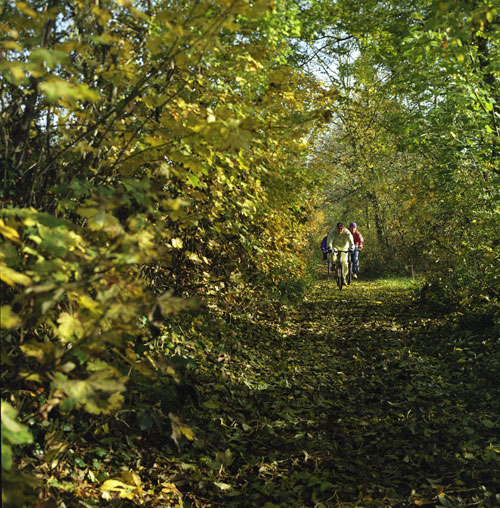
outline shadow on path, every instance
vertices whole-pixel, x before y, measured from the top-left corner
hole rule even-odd
[[[486,347],[481,363],[475,351],[474,362],[455,344],[469,334],[474,343],[473,333],[450,328],[448,320],[427,317],[413,302],[409,288],[393,287],[385,282],[358,282],[340,292],[331,281],[320,281],[300,306],[289,309],[277,326],[275,322],[247,324],[248,336],[235,339],[234,348],[219,364],[216,380],[208,371],[203,395],[206,412],[198,421],[197,436],[217,454],[226,453],[231,457],[214,464],[221,467],[213,473],[226,489],[220,492],[220,506],[249,507],[419,506],[480,500],[481,506],[495,506],[495,489],[499,484],[498,449],[492,447],[492,442],[499,442],[497,380],[488,378],[490,354]]]

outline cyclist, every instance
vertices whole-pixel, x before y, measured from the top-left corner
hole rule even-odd
[[[322,240],[320,247],[323,254],[323,259],[326,263],[327,260],[327,258],[328,250],[326,244],[327,240],[327,236],[326,234]]]
[[[341,262],[343,267],[344,283],[346,283],[345,277],[348,271],[347,250],[350,249],[354,249],[354,241],[351,233],[340,221],[335,227],[330,230],[327,236],[327,248],[331,249],[335,252],[336,250],[345,251],[341,253]]]
[[[357,278],[359,271],[359,262],[358,257],[359,251],[363,249],[364,243],[364,239],[361,233],[358,231],[356,222],[351,222],[348,229],[351,233],[353,237],[354,242],[353,259],[353,277]]]

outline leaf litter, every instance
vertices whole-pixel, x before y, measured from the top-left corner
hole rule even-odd
[[[178,415],[169,415],[173,430],[151,428],[145,432],[135,429],[118,442],[111,433],[100,438],[100,446],[78,453],[94,466],[82,468],[80,485],[64,489],[62,481],[51,480],[65,495],[96,507],[107,500],[115,506],[153,506],[253,508],[464,506],[494,507],[500,505],[500,419],[499,398],[500,345],[489,329],[473,330],[462,324],[460,314],[439,315],[420,306],[415,296],[418,285],[409,281],[358,281],[340,293],[332,281],[322,280],[314,284],[298,302],[281,306],[280,311],[248,315],[233,314],[206,321],[209,328],[216,321],[220,329],[199,330],[185,351],[199,367],[192,379],[199,394],[199,405],[187,401]]]

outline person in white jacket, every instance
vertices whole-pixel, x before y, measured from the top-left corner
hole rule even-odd
[[[335,227],[330,230],[327,236],[327,248],[335,253],[336,250],[345,251],[341,253],[341,262],[343,266],[344,282],[345,284],[345,277],[348,271],[348,255],[346,251],[349,249],[354,249],[354,242],[352,233],[339,222]]]

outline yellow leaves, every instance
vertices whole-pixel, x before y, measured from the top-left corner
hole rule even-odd
[[[185,213],[185,207],[190,205],[190,201],[182,198],[168,198],[161,203],[168,209],[169,209],[168,214],[174,221],[179,217],[183,217]]]
[[[97,21],[100,25],[105,26],[109,21],[112,17],[111,13],[108,11],[104,9],[99,8],[96,4],[92,7],[92,11],[95,16]]]
[[[207,123],[212,123],[216,121],[216,117],[212,109],[211,108],[207,108],[207,117],[206,119]]]
[[[79,155],[85,156],[92,153],[97,154],[98,150],[92,147],[88,141],[82,140],[75,145],[75,149],[81,154]]]
[[[178,490],[174,483],[164,482],[162,483],[161,484],[162,488],[162,492],[170,494],[173,494],[179,497],[179,498],[182,497],[182,493]]]
[[[16,6],[20,11],[29,16],[33,18],[37,17],[37,12],[30,8],[27,3],[23,2],[16,2]]]
[[[0,218],[0,232],[4,237],[17,243],[19,243],[20,238],[19,234],[16,229],[6,225],[3,219]]]
[[[299,111],[303,111],[304,107],[302,102],[297,101],[297,100],[294,93],[292,92],[284,92],[282,95],[283,100],[293,107],[294,107]]]
[[[306,150],[308,148],[309,144],[307,140],[308,139],[303,138],[301,139],[300,139],[296,146],[297,150],[302,151]]]
[[[148,136],[144,139],[145,143],[146,143],[153,147],[165,145],[165,141],[163,138],[156,136]]]
[[[293,72],[291,68],[287,67],[281,67],[273,72],[269,77],[271,85],[276,87],[285,86],[289,87],[292,83],[292,74]]]
[[[12,63],[7,66],[15,81],[23,81],[26,77],[26,73],[23,65],[19,63]]]
[[[117,323],[124,324],[132,322],[136,317],[138,311],[137,304],[130,302],[126,306],[120,301],[116,301],[118,302],[112,304],[106,313],[105,318],[102,324],[105,328],[109,330],[117,326]]]
[[[21,326],[22,322],[18,315],[12,311],[11,305],[5,305],[0,307],[0,329],[4,330],[17,328]]]
[[[190,252],[187,254],[188,259],[192,261],[193,262],[197,263],[201,263],[202,262],[200,258],[196,253]]]
[[[78,100],[94,102],[99,99],[99,95],[96,91],[92,90],[85,84],[74,84],[63,80],[54,76],[50,76],[45,82],[39,84],[39,88],[45,95],[49,102],[57,102],[62,99],[68,101],[69,104],[74,105]]]
[[[190,440],[194,440],[195,436],[193,431],[190,427],[182,425],[179,427],[182,433],[186,438]]]
[[[7,266],[3,263],[0,264],[0,279],[12,287],[16,284],[20,284],[24,286],[31,286],[32,282],[31,278]]]
[[[147,251],[151,251],[155,247],[154,236],[149,232],[145,230],[144,230],[137,232],[136,237],[140,248]]]
[[[173,238],[170,243],[171,243],[172,247],[173,247],[176,249],[182,249],[183,245],[183,243],[182,239],[178,238]]]
[[[23,49],[23,47],[21,45],[14,41],[3,41],[2,44],[2,46],[4,49],[18,51],[22,51]]]
[[[244,71],[252,73],[261,71],[264,67],[261,63],[249,55],[245,55],[244,58],[247,62]]]
[[[175,103],[179,109],[183,110],[187,108],[187,104],[183,98],[181,97],[177,97],[174,102],[176,102]]]
[[[491,450],[496,453],[500,454],[500,445],[498,445],[490,444],[487,449]]]
[[[66,312],[62,312],[59,316],[57,320],[59,324],[58,331],[60,337],[64,340],[70,340],[74,337],[81,338],[83,334],[83,327],[80,321],[77,316],[70,314]]]
[[[102,493],[102,497],[106,500],[111,500],[112,498],[111,493],[118,493],[119,497],[126,499],[133,500],[136,496],[140,498],[143,495],[142,482],[140,477],[137,473],[129,471],[122,471],[120,479],[108,479],[100,487]]]
[[[166,164],[162,164],[159,171],[167,177],[172,173],[182,180],[191,182],[192,186],[195,187],[200,186],[201,182],[197,175],[202,174],[209,174],[204,161],[185,154],[180,151],[173,151],[169,154],[169,158],[173,161],[182,164],[182,167],[169,166]],[[207,158],[207,162],[210,162],[211,153],[205,154],[203,155]],[[192,130],[196,130],[195,126]],[[190,170],[191,172],[185,171]]]
[[[122,226],[116,217],[106,211],[91,207],[90,208],[82,207],[76,211],[82,216],[88,218],[88,226],[90,230],[97,231],[102,230],[109,234],[110,236],[115,237],[119,235],[124,231]]]
[[[69,409],[74,406],[82,407],[88,412],[92,414],[108,414],[119,409],[122,405],[124,398],[122,393],[126,388],[124,383],[126,379],[121,377],[117,371],[103,362],[94,366],[89,364],[87,370],[92,371],[93,368],[100,369],[93,372],[85,379],[70,379],[60,371],[54,374],[53,388],[64,391],[69,398],[63,400],[61,404],[65,410]]]
[[[486,14],[486,18],[489,23],[492,23],[494,19],[495,15],[497,15],[497,9],[493,9],[493,10],[487,12]]]
[[[22,344],[20,348],[24,356],[36,359],[39,364],[43,365],[50,362],[54,360],[55,357],[59,357],[63,355],[65,350],[61,347],[52,342],[34,342],[32,343]]]
[[[194,440],[195,437],[192,429],[181,422],[180,418],[172,413],[168,414],[171,424],[172,430],[171,437],[177,445],[179,439],[183,436],[190,440]]]
[[[210,264],[210,261],[204,256],[200,257],[198,254],[191,252],[187,252],[187,256],[189,260],[195,263],[201,263]]]
[[[184,164],[185,167],[198,174],[200,173],[204,173],[206,174],[207,172],[203,163],[203,162],[200,161],[196,159],[188,159]],[[199,179],[198,182],[199,184]]]

